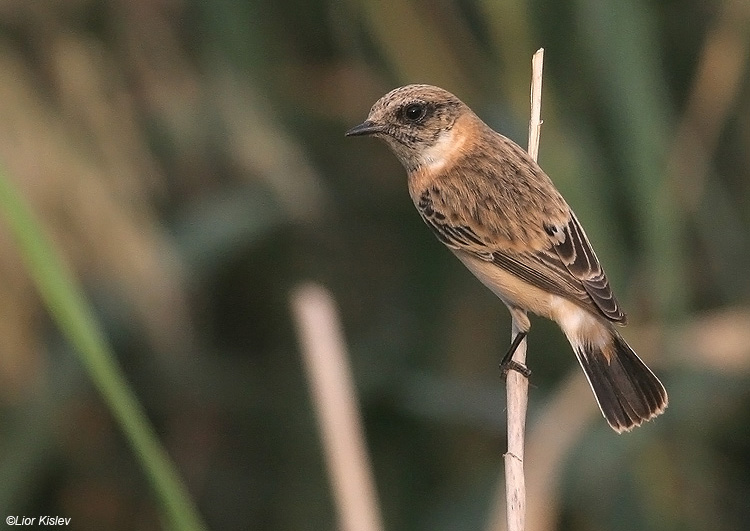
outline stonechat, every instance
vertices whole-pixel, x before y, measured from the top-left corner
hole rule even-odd
[[[409,193],[422,218],[437,236],[485,286],[497,295],[508,308],[519,331],[501,365],[529,375],[525,367],[512,361],[512,353],[531,327],[527,311],[555,321],[567,337],[595,395],[602,414],[615,431],[624,432],[664,412],[668,402],[666,389],[615,329],[614,324],[625,324],[626,317],[612,291],[610,284],[579,221],[547,175],[522,147],[488,127],[471,109],[450,92],[430,85],[409,85],[392,90],[374,104],[365,122],[347,131],[346,136],[373,136],[384,140],[408,172]]]

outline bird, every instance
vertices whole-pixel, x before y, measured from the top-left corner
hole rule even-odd
[[[665,387],[622,337],[614,325],[626,325],[626,316],[614,294],[582,225],[549,177],[522,147],[485,124],[463,101],[442,88],[423,84],[411,84],[391,90],[374,104],[364,122],[346,131],[346,136],[368,136],[383,139],[407,171],[409,193],[422,219],[446,247],[488,288],[507,306],[517,332],[500,366],[504,371],[515,370],[527,377],[531,374],[525,366],[512,360],[513,353],[530,329],[529,312],[556,322],[568,340],[580,364],[606,421],[618,433],[626,432],[662,413],[669,403]]]

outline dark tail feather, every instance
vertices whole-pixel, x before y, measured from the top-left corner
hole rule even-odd
[[[616,331],[612,329],[612,341],[602,349],[588,345],[573,345],[578,359],[585,372],[603,415],[612,428],[619,433],[633,428],[663,412],[667,406],[668,400],[666,390],[658,379]]]

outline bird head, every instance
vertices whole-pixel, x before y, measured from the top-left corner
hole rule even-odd
[[[417,84],[404,86],[393,90],[381,98],[373,105],[367,118],[363,123],[347,131],[346,136],[372,136],[383,139],[408,171],[413,171],[420,168],[443,165],[457,140],[454,128],[459,118],[467,113],[472,114],[469,108],[454,95],[440,88],[428,85]]]

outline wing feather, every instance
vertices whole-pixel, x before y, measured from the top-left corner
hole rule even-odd
[[[559,242],[554,244],[553,248],[559,259],[565,266],[573,277],[580,280],[585,290],[604,316],[615,322],[625,323],[626,316],[620,307],[612,291],[605,273],[582,227],[575,214],[571,211],[570,220],[560,231]]]
[[[442,243],[451,248],[469,252],[506,270],[532,285],[570,300],[599,313],[608,319],[617,322],[624,323],[626,318],[613,294],[605,274],[581,225],[571,210],[567,223],[544,225],[542,229],[548,237],[541,248],[526,252],[518,252],[493,245],[491,237],[483,237],[477,223],[471,220],[447,221],[459,217],[447,215],[445,204],[435,205],[430,193],[427,189],[420,197],[417,206],[421,216]]]

